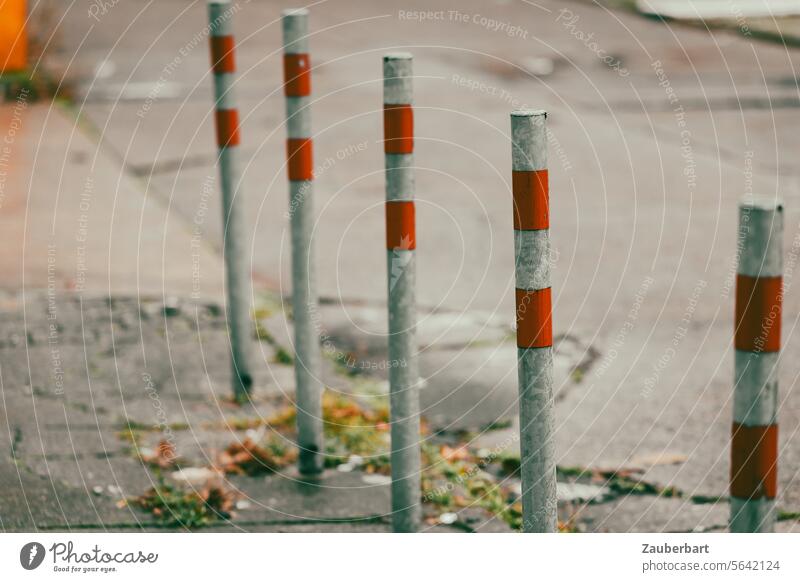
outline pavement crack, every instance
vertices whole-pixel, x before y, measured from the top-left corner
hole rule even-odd
[[[14,427],[13,437],[10,449],[10,453],[12,460],[17,461],[20,457],[20,453],[19,449],[23,439],[22,428],[18,427]]]
[[[164,174],[172,174],[198,168],[207,168],[216,164],[217,154],[199,154],[178,158],[159,160],[151,164],[129,164],[126,166],[129,172],[136,177],[143,178]]]

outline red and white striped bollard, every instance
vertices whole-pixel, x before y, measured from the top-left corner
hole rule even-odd
[[[323,471],[323,440],[321,354],[319,337],[314,325],[313,316],[318,311],[318,299],[315,280],[315,266],[312,236],[314,222],[313,203],[313,148],[310,105],[311,85],[308,33],[308,9],[288,9],[282,13],[284,49],[284,91],[286,98],[287,136],[287,163],[290,197],[289,213],[290,219],[292,263],[292,296],[295,338],[295,363],[297,426],[299,454],[298,467],[301,474],[314,474]]]
[[[213,0],[208,3],[211,58],[213,71],[215,95],[215,121],[223,211],[223,252],[226,273],[227,313],[231,349],[234,395],[240,401],[248,396],[253,380],[250,364],[251,323],[250,308],[250,275],[247,258],[249,249],[243,197],[241,191],[241,175],[238,167],[237,150],[240,140],[239,117],[233,88],[235,77],[234,39],[232,32],[232,17],[235,10],[229,0]]]
[[[416,249],[413,157],[413,114],[412,99],[413,56],[407,53],[386,54],[383,59],[384,89],[384,139],[386,178],[386,237],[388,280],[390,409],[391,417],[392,521],[395,532],[413,532],[419,530],[421,517],[420,430],[416,333],[416,304],[415,295],[416,271],[414,254]]]
[[[518,110],[511,113],[512,147],[512,180],[514,215],[516,312],[518,360],[523,532],[557,532],[556,468],[554,446],[553,351],[549,252],[549,200],[547,158],[546,112],[539,110]]]
[[[781,203],[774,200],[748,198],[741,202],[739,208],[739,234],[740,254],[737,271],[735,321],[735,370],[734,407],[731,446],[730,499],[730,532],[773,532],[775,520],[775,499],[777,491],[778,435],[777,415],[781,314],[783,287],[782,266],[783,208]]]

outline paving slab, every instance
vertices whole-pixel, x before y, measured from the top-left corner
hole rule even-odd
[[[726,529],[729,510],[727,504],[696,505],[687,500],[631,495],[607,504],[589,505],[577,510],[575,514],[575,521],[591,532],[648,532],[652,533],[717,531]]]
[[[5,275],[2,284],[5,289],[51,288],[55,291],[70,290],[164,297],[176,294],[188,297],[193,293],[220,300],[222,285],[221,260],[202,245],[192,248],[192,228],[185,219],[173,216],[120,167],[109,154],[77,127],[71,112],[58,105],[27,104],[16,113],[13,105],[3,104],[2,115],[8,123],[17,114],[20,126],[11,145],[12,162],[21,167],[35,169],[32,173],[19,172],[11,175],[4,191],[5,198],[0,224],[9,237],[0,259]]]
[[[93,524],[114,523],[127,520],[132,523],[141,523],[142,519],[127,510],[118,508],[114,499],[110,496],[98,496],[82,487],[75,487],[59,482],[55,482],[47,476],[34,473],[25,468],[9,464],[4,460],[2,464],[3,495],[0,507],[0,525],[4,531],[36,531],[40,529],[55,529],[59,531],[68,531],[87,523]]]

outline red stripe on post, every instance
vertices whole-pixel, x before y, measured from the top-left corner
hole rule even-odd
[[[736,290],[735,349],[754,352],[777,352],[780,348],[781,310],[782,300],[782,277],[768,277],[764,278],[754,277],[738,274],[737,279]]]
[[[388,201],[385,206],[386,222],[386,244],[388,250],[412,250],[416,249],[415,225],[415,205],[413,201]]]
[[[413,152],[413,109],[411,105],[405,104],[398,105],[390,104],[384,104],[384,125],[385,153],[394,154],[407,154]]]
[[[311,138],[289,138],[287,143],[288,179],[291,181],[305,181],[313,179],[313,142]]]
[[[215,120],[217,141],[218,147],[226,147],[239,145],[240,141],[240,137],[238,115],[238,109],[224,109],[215,111]]]
[[[731,479],[730,492],[732,496],[742,499],[758,499],[762,498],[775,499],[777,491],[777,469],[778,429],[777,425],[761,426],[745,426],[733,422],[732,432],[731,455]]]
[[[531,291],[516,289],[516,298],[517,346],[521,348],[540,348],[552,346],[551,288]]]
[[[286,96],[297,97],[307,96],[311,94],[311,86],[310,59],[308,54],[285,54],[283,63],[284,65],[284,90]]]
[[[514,209],[514,230],[540,230],[549,228],[549,200],[548,169],[536,171],[513,171],[512,176],[512,186]]]
[[[210,41],[211,53],[211,60],[214,73],[231,73],[235,71],[234,44],[234,40],[232,36],[212,36]]]

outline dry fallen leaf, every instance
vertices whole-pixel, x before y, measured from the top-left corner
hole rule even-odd
[[[466,447],[453,448],[447,445],[443,445],[440,450],[441,456],[446,460],[451,462],[456,461],[460,461],[467,460],[471,457]]]
[[[141,456],[142,460],[152,465],[162,468],[168,468],[174,466],[177,462],[178,458],[174,444],[166,440],[161,440],[154,451],[150,452],[142,452]]]
[[[225,473],[254,475],[260,473],[278,470],[291,464],[298,458],[296,449],[276,440],[261,446],[248,437],[242,441],[234,443],[217,456],[217,467]]]

